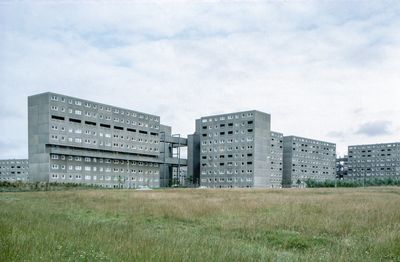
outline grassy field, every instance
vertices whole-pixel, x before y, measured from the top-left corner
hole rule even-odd
[[[217,190],[187,189],[140,191],[118,190],[76,190],[49,192],[0,193],[0,261],[209,261],[377,261],[400,261],[400,187],[381,187],[380,188],[334,189],[236,190]]]

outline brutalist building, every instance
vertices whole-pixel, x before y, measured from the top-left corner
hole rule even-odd
[[[354,180],[358,180],[374,178],[393,178],[400,179],[400,143],[383,143],[379,144],[357,145],[348,146],[348,170],[346,178]]]
[[[108,187],[136,188],[145,186],[154,188],[167,185],[172,175],[172,169],[187,165],[185,160],[173,153],[174,149],[187,145],[187,139],[172,136],[170,127],[160,124],[160,116],[153,115],[58,94],[50,93],[44,93],[28,97],[28,132],[30,181],[69,183],[79,183],[97,185]]]
[[[0,160],[0,181],[15,182],[19,181],[23,182],[27,182],[29,177],[29,163],[27,159],[3,159],[5,160]]]
[[[270,115],[265,113],[253,110],[249,111],[202,117],[196,121],[196,131],[194,135],[189,137],[189,172],[195,177],[199,177],[201,186],[212,188],[251,187],[268,187],[270,182],[270,164],[267,157],[270,151],[271,134],[270,133]],[[197,155],[200,161],[196,164],[196,147],[199,152]],[[195,174],[199,171],[199,175]]]
[[[312,179],[317,181],[334,180],[336,175],[336,144],[323,141],[314,140],[312,139],[294,136],[283,136],[283,186],[288,187],[305,186],[304,182],[308,179]]]
[[[268,184],[269,185],[274,188],[278,188],[282,187],[283,165],[283,134],[278,132],[271,131],[271,148],[270,153],[267,157],[270,163],[270,174]]]

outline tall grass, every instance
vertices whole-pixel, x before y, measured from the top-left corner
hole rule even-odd
[[[237,189],[223,190],[184,189],[143,191],[121,190],[77,190],[45,192],[0,193],[0,261],[189,261],[377,261],[381,260],[400,261],[400,187],[376,187],[352,189],[317,189],[243,190]]]

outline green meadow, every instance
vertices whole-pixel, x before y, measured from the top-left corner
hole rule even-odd
[[[193,189],[174,189],[143,191],[128,190],[72,189],[61,191],[0,193],[0,261],[280,261],[400,261],[400,187],[370,187],[365,188],[284,189],[276,190],[241,189],[221,190]]]

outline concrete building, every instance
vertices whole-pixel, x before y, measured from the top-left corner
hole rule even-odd
[[[304,181],[308,179],[312,179],[317,181],[334,180],[336,175],[336,145],[332,143],[294,136],[283,136],[283,184],[285,187],[298,186],[304,186]]]
[[[348,174],[348,156],[346,155],[342,157],[337,157],[336,162],[336,178],[340,180],[347,178]]]
[[[394,143],[371,144],[367,145],[353,145],[348,147],[348,168],[347,179],[360,180],[374,178],[393,178],[400,179],[400,145],[399,141]]]
[[[275,132],[271,131],[271,149],[270,153],[267,158],[269,158],[270,164],[270,180],[268,184],[272,186],[270,187],[277,188],[281,188],[282,186],[283,168],[283,134],[278,132]]]
[[[187,159],[188,161],[187,170],[188,180],[191,181],[192,185],[195,186],[199,186],[200,184],[200,157],[201,159],[200,153],[201,149],[200,148],[200,130],[196,130],[195,134],[189,135],[188,136],[188,155]],[[196,120],[196,128],[201,128],[201,120]]]
[[[0,160],[0,182],[4,181],[13,182],[20,181],[24,182],[28,181],[29,175],[29,163],[27,159],[6,159],[4,160]]]
[[[186,161],[174,153],[179,148],[187,145],[187,139],[171,135],[171,127],[160,124],[160,116],[153,115],[54,93],[44,93],[28,97],[28,140],[29,146],[30,180],[34,181],[69,183],[79,183],[97,185],[108,187],[119,187],[128,188],[149,187],[156,188],[162,186],[167,186],[172,178],[172,169],[187,165]]]
[[[196,131],[194,135],[189,137],[189,148],[196,147],[201,150],[199,154],[200,158],[198,164],[194,159],[197,153],[193,152],[193,156],[189,156],[189,165],[192,170],[196,169],[200,171],[200,185],[212,188],[247,187],[271,187],[270,180],[270,163],[267,156],[270,152],[270,144],[271,140],[270,127],[270,115],[259,111],[248,111],[203,117],[196,121]],[[199,176],[195,174],[194,177]]]

